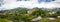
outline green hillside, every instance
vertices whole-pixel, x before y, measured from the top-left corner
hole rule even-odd
[[[60,16],[60,10],[59,12],[60,8],[58,11],[57,9],[59,8],[55,9],[48,9],[48,10],[45,8],[36,8],[38,7],[32,9],[24,8],[17,8],[9,10],[1,10],[0,13],[0,22],[59,22],[60,20],[60,18],[57,17]],[[42,19],[38,21],[32,21],[32,19],[37,19],[35,18],[40,19],[38,17],[40,16]],[[54,18],[56,19],[52,21],[46,18]],[[29,12],[29,13],[26,12],[30,11]],[[33,13],[30,13],[31,12]]]

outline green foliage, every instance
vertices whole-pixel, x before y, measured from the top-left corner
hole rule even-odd
[[[0,18],[0,22],[12,22],[12,21],[5,19]]]
[[[30,10],[32,10],[32,14],[27,14],[27,11],[30,9],[24,8],[17,8],[9,10],[4,10],[0,11],[0,21],[6,22],[9,21],[10,22],[11,19],[13,22],[15,21],[16,22],[23,22],[21,21],[27,22],[31,22],[32,19],[38,17],[38,16],[45,17],[55,17],[60,16],[60,12],[55,13],[50,15],[50,14],[48,13],[53,11],[43,10],[40,8],[36,7],[32,9]],[[42,20],[39,21],[41,22],[50,22],[50,21],[46,19],[42,19]],[[60,19],[56,19],[56,21],[54,22],[59,22],[60,20]],[[2,18],[4,19],[1,19]],[[7,19],[7,20],[6,21],[6,19]]]
[[[50,22],[50,21],[46,19],[42,19],[42,20],[39,21],[41,22]]]
[[[59,18],[54,21],[56,22],[60,22],[60,18]]]
[[[29,15],[25,14],[21,14],[21,15],[17,17],[20,18],[20,19],[25,21],[26,22],[31,22],[31,18],[32,19]]]
[[[38,8],[33,8],[32,14],[30,15],[36,16],[40,16],[42,14],[42,10]]]
[[[46,17],[49,15],[47,14],[48,12],[43,10],[39,8],[33,8],[31,16],[32,15],[38,17],[36,16]]]
[[[50,17],[56,17],[60,15],[57,14],[53,14],[53,15],[48,16]]]

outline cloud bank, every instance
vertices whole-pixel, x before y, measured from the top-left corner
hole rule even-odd
[[[39,4],[40,3],[35,2],[36,0],[34,2],[30,1],[23,1],[19,2],[15,0],[4,0],[4,2],[5,4],[0,7],[0,9],[11,9],[19,7],[31,8],[37,7],[42,8],[42,7],[46,8],[50,8],[55,7],[53,8],[58,7],[60,7],[60,3],[56,3],[60,1],[60,0],[58,0],[51,2],[47,3],[43,2]]]

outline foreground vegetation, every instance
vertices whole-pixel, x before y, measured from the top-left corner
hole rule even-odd
[[[34,21],[37,22],[60,22],[60,18],[56,17],[59,16],[60,16],[60,11],[56,10],[57,9],[52,9],[48,11],[48,10],[43,9],[43,10],[40,8],[36,8],[38,7],[32,9],[22,8],[17,8],[9,10],[4,10],[0,11],[0,22],[32,22],[32,19],[39,17],[38,16],[42,17],[42,19],[38,21]],[[45,18],[49,18],[47,17],[52,17],[56,19],[52,21],[53,20],[43,19]],[[33,12],[31,14],[26,12],[30,10],[31,10]],[[50,14],[48,13],[51,12],[55,12],[57,13]]]

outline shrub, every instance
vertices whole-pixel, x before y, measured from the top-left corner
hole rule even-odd
[[[38,22],[50,22],[50,21],[46,19],[43,19]]]
[[[5,19],[0,18],[0,22],[12,22],[12,21]]]
[[[59,18],[54,21],[56,22],[60,22],[60,18]]]

